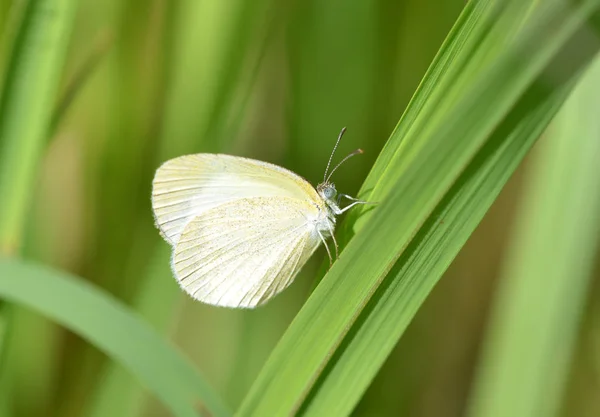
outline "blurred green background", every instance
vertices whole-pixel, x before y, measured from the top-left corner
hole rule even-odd
[[[287,167],[315,184],[319,182],[339,130],[348,127],[338,157],[359,147],[366,152],[337,171],[334,179],[340,191],[354,196],[464,5],[464,0],[375,0],[369,1],[219,0],[81,0],[78,4],[52,118],[52,130],[42,152],[24,235],[18,250],[23,256],[77,274],[126,302],[191,358],[207,379],[234,409],[239,405],[274,346],[308,296],[325,254],[322,247],[290,288],[263,308],[252,311],[235,311],[202,305],[182,295],[169,270],[169,249],[154,227],[150,204],[151,181],[156,167],[171,157],[194,152],[221,152],[261,159]],[[358,416],[454,417],[463,416],[497,280],[503,269],[516,208],[523,197],[523,180],[529,174],[527,161],[515,175],[418,314],[353,413]],[[16,308],[10,335],[10,349],[2,354],[11,367],[5,416],[160,416],[169,414],[134,379],[86,342],[35,313]],[[600,416],[599,268],[598,261],[581,325],[564,404],[564,416]],[[25,2],[0,0],[1,68],[6,74],[13,38]]]

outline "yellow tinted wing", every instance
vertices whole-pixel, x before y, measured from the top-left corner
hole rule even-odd
[[[206,211],[225,203],[243,198],[254,197],[275,196],[296,198],[304,201],[308,200],[319,201],[320,197],[306,180],[290,171],[272,164],[250,159],[220,154],[196,154],[178,157],[164,163],[157,171],[153,181],[152,206],[157,226],[165,240],[173,246],[177,244],[181,232],[193,218]]]

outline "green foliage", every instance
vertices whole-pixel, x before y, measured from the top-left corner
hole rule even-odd
[[[196,416],[195,408],[203,404],[215,416],[226,416],[230,414],[220,399],[199,375],[194,372],[193,366],[188,363],[131,311],[115,300],[97,289],[68,275],[45,268],[28,265],[22,262],[4,261],[0,263],[0,275],[11,278],[0,281],[0,295],[6,299],[40,311],[46,316],[77,333],[123,365],[148,386],[160,400],[170,408],[174,415],[187,416]]]
[[[498,12],[492,3],[481,2],[481,8],[467,9],[466,13],[477,14],[480,20],[466,18],[465,26],[454,34],[460,41],[462,30],[482,31],[483,26],[490,34],[472,50],[465,50],[467,67],[472,71],[452,72],[437,82],[450,88],[428,98],[403,140],[396,139],[397,148],[389,146],[382,151],[392,155],[377,182],[370,185],[368,199],[381,202],[351,241],[341,256],[301,310],[273,353],[242,406],[240,415],[288,415],[296,412],[325,368],[329,366],[333,388],[326,394],[318,386],[315,393],[317,405],[308,408],[308,415],[345,415],[351,410],[377,369],[445,268],[473,230],[488,206],[563,99],[564,93],[555,97],[531,93],[546,66],[566,45],[587,16],[583,7],[566,16],[561,7],[541,7],[528,17],[536,23],[515,40],[508,51],[499,51],[497,59],[488,58],[481,67],[473,65],[473,57],[490,51],[496,41],[495,29],[507,21],[515,22],[514,7]],[[563,80],[557,80],[556,91],[582,68],[574,64]],[[350,353],[344,352],[343,339],[351,331]],[[440,244],[449,234],[454,239],[443,252]],[[379,330],[385,323],[398,325],[396,331]],[[526,100],[530,113],[519,108],[520,100]],[[554,37],[546,36],[549,24],[554,24]],[[518,60],[526,50],[534,50],[526,60]],[[387,277],[391,280],[378,295],[377,291]],[[445,47],[450,49],[458,43],[452,39]],[[532,127],[530,117],[534,118],[538,125]],[[520,111],[506,114],[512,107]],[[435,223],[449,221],[442,227]],[[401,131],[402,121],[395,134]],[[444,233],[446,227],[453,231]]]
[[[504,193],[520,205],[507,242],[477,229],[479,223],[504,221],[496,213],[486,214],[598,52],[600,0],[476,0],[330,1],[152,1],[29,0],[0,5],[2,95],[0,124],[0,256],[0,344],[0,416],[81,416],[210,415],[271,416],[406,415],[437,416],[556,415],[562,404],[571,404],[583,377],[566,377],[580,331],[581,340],[597,340],[597,332],[579,323],[598,310],[591,283],[598,247],[597,185],[598,130],[595,74],[591,70],[555,121],[536,159],[523,196],[514,188]],[[221,152],[244,155],[279,163],[318,183],[337,132],[344,126],[349,127],[339,153],[361,146],[367,153],[335,172],[338,189],[378,203],[351,211],[336,231],[344,252],[309,295],[320,257],[307,265],[293,286],[266,306],[251,312],[217,309],[184,299],[169,271],[169,249],[153,227],[149,199],[152,173],[163,160],[189,152]],[[455,313],[435,308],[436,299],[483,306],[470,313],[485,317],[488,291],[458,291],[450,265],[461,256],[464,276],[476,269],[479,255],[467,243],[475,232],[495,264],[476,280],[503,277],[481,354],[460,360],[444,343],[477,353],[481,331],[463,326],[444,340],[444,322]],[[597,396],[576,394],[581,413],[600,407]],[[598,362],[598,355],[577,358],[581,366]]]
[[[29,1],[21,8],[15,7],[20,19],[20,29],[16,31],[6,66],[0,106],[0,193],[3,203],[0,207],[0,253],[13,253],[20,249],[27,210],[51,118],[54,102],[54,96],[58,87],[63,63],[71,31],[76,5],[76,0],[46,0],[42,1]]]
[[[600,212],[600,187],[597,171],[597,159],[600,155],[600,127],[594,109],[598,102],[596,91],[600,82],[600,61],[596,59],[553,122],[546,141],[534,165],[517,218],[516,230],[490,325],[480,369],[473,396],[471,416],[559,416],[563,393],[586,298],[590,285],[590,279],[598,246],[598,228]],[[535,293],[535,303],[531,302]]]

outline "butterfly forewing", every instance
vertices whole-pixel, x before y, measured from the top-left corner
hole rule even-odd
[[[192,297],[209,304],[231,307],[255,307],[272,297],[287,287],[302,266],[321,242],[308,221],[318,214],[318,208],[308,201],[282,196],[237,199],[202,212],[186,224],[174,249],[172,263],[173,269],[180,284]]]
[[[311,185],[305,180],[292,172],[272,164],[240,157],[218,154],[197,154],[183,156],[167,161],[158,169],[153,182],[152,204],[156,223],[162,235],[172,246],[176,245],[182,232],[191,220],[202,213],[225,203],[249,197],[290,197],[305,201],[318,201],[320,197]]]

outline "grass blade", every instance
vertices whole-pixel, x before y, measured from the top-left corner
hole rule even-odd
[[[86,339],[122,365],[135,375],[177,416],[198,416],[196,409],[201,407],[210,411],[212,416],[228,416],[230,413],[219,397],[193,368],[193,367],[164,342],[152,329],[127,308],[114,299],[88,284],[65,273],[16,261],[0,261],[0,297],[38,311]]]
[[[597,89],[600,84],[600,61],[596,60],[595,64],[581,81],[555,120],[543,145],[524,193],[524,200],[517,219],[516,231],[501,284],[475,386],[469,415],[480,417],[515,415],[526,417],[558,415],[568,370],[594,264],[594,256],[599,246],[600,216],[600,184],[597,172],[597,162],[600,157],[600,126],[595,110],[598,105]]]
[[[0,207],[0,253],[15,253],[20,246],[24,222],[37,171],[38,161],[44,146],[47,132],[50,124],[55,95],[60,79],[61,71],[67,47],[77,0],[32,0],[28,2],[20,28],[11,51],[10,63],[5,77],[0,105],[0,193],[3,203]]]
[[[433,92],[420,118],[410,127],[397,149],[386,147],[389,162],[368,198],[382,203],[366,216],[359,231],[318,287],[290,327],[269,359],[239,411],[239,415],[287,415],[297,411],[334,353],[396,261],[448,191],[501,124],[558,55],[599,5],[597,1],[570,5],[565,9],[565,2],[555,1],[538,6],[530,22],[516,42],[506,49],[500,48],[497,58],[486,56],[488,45],[497,46],[498,35],[517,17],[513,13],[522,8],[520,2],[505,2],[505,7],[497,8],[494,2],[481,2],[499,15],[491,14],[493,25],[476,47],[464,68],[451,67],[451,77],[446,83],[447,89]],[[585,62],[580,60],[568,68],[567,74],[573,76]],[[587,58],[597,51],[598,45],[593,45],[588,52]],[[403,298],[409,299],[415,295],[405,290]],[[430,289],[420,289],[420,296],[424,298]],[[397,129],[392,140],[396,143],[400,142]],[[414,312],[408,311],[406,319],[410,320]]]
[[[334,415],[346,415],[350,413],[386,359],[425,299],[465,243],[514,171],[564,100],[573,82],[569,82],[549,97],[544,94],[529,98],[539,102],[538,107],[533,110],[531,101],[527,103],[527,116],[521,119],[524,113],[519,106],[494,133],[486,147],[481,151],[420,230],[363,312],[316,385],[304,408],[304,416],[318,416],[327,413]]]

